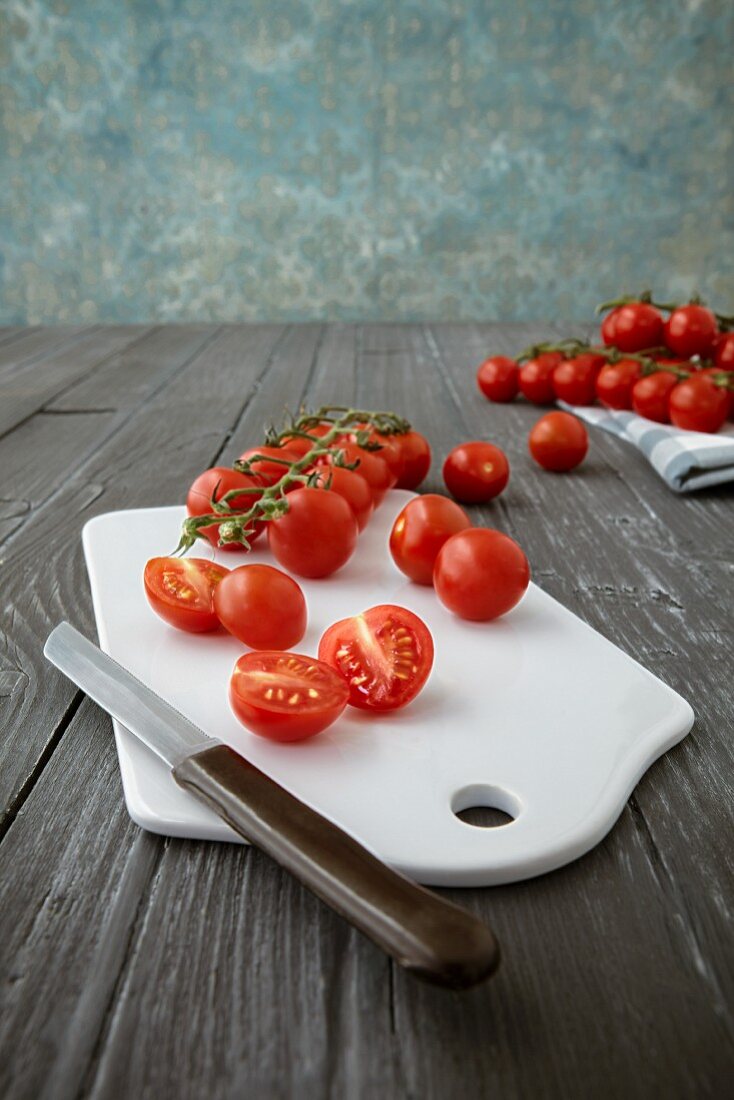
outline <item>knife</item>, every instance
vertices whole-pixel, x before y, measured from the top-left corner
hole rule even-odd
[[[471,914],[442,899],[380,861],[345,832],[289,792],[221,741],[211,738],[70,625],[64,621],[50,633],[43,651],[48,660],[168,765],[176,782],[213,810],[239,834],[260,848],[409,972],[422,979],[453,989],[467,989],[489,977],[499,964],[499,947],[491,930]]]

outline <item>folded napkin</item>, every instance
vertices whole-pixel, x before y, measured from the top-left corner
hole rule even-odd
[[[613,433],[634,444],[641,450],[658,473],[675,492],[683,493],[734,480],[734,425],[729,425],[717,433],[694,432],[656,423],[631,412],[612,411],[601,407],[575,407],[559,402],[562,407],[592,425]]]

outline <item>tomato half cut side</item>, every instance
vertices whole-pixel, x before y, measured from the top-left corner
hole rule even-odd
[[[358,708],[371,711],[391,711],[405,706],[415,698],[424,686],[432,668],[434,653],[433,639],[427,626],[419,617],[405,608],[394,605],[378,605],[361,614],[335,623],[324,634],[319,645],[319,659],[335,668],[349,688],[349,703]]]
[[[208,560],[196,558],[159,557],[148,560],[144,572],[144,586],[148,601],[155,612],[163,619],[176,628],[195,633],[213,631],[219,627],[219,619],[214,609],[213,600],[215,588],[230,571],[226,568]]]
[[[234,714],[243,725],[255,734],[278,742],[294,742],[314,736],[335,722],[348,704],[349,690],[342,678],[328,665],[310,656],[280,651],[259,651],[246,654],[238,659],[230,679],[229,700]]]

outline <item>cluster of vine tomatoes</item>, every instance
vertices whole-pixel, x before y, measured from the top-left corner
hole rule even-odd
[[[696,301],[686,305],[659,307],[647,300],[621,300],[612,304],[601,325],[601,345],[587,348],[571,340],[559,348],[547,347],[515,360],[505,356],[492,356],[480,364],[476,379],[481,392],[492,402],[509,402],[521,393],[532,404],[547,405],[558,399],[575,406],[591,405],[596,401],[613,410],[632,410],[653,421],[695,431],[717,432],[734,411],[734,332],[721,330],[731,319],[718,317],[713,311]]]

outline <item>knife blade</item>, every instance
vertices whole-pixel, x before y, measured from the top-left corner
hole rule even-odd
[[[262,849],[323,901],[362,932],[406,970],[423,979],[454,989],[466,989],[491,976],[499,963],[499,947],[491,930],[474,916],[444,900],[386,865],[340,828],[294,796],[228,746],[205,733],[65,621],[51,631],[43,651],[48,660],[166,763],[178,784],[216,812],[245,839]]]

